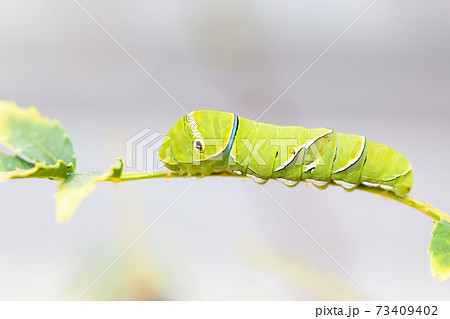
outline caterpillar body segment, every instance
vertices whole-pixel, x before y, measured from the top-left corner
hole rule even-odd
[[[320,188],[325,188],[332,181],[349,191],[361,184],[370,187],[379,187],[400,195],[406,195],[412,186],[413,176],[410,163],[402,154],[384,145],[367,140],[364,136],[341,133],[325,128],[316,128],[310,129],[297,126],[280,126],[252,121],[230,113],[215,111],[194,111],[177,121],[166,136],[159,153],[160,159],[169,169],[185,171],[194,175],[209,175],[215,172],[227,171],[234,174],[251,176],[257,183],[263,183],[269,179],[277,179],[289,186],[294,186],[301,181],[307,181]]]

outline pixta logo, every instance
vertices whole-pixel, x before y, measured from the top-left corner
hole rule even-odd
[[[162,133],[145,128],[135,134],[126,141],[126,166],[135,170],[142,172],[146,172],[150,174],[157,170],[163,169],[164,165],[159,159],[158,154],[158,150],[162,145],[164,140],[164,136]]]

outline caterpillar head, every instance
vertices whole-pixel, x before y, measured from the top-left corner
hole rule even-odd
[[[206,175],[225,168],[227,157],[233,133],[236,129],[236,120],[234,114],[230,113],[215,111],[204,110],[191,112],[177,121],[171,128],[167,134],[159,151],[159,157],[168,169],[186,171],[191,174],[202,174]]]

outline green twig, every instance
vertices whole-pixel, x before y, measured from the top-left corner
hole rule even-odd
[[[397,195],[395,193],[391,192],[378,188],[368,187],[361,185],[356,188],[363,191],[364,191],[373,193],[377,195],[383,196],[383,197],[392,199],[407,205],[418,210],[437,221],[444,220],[450,222],[450,217],[435,207],[430,204],[416,199],[407,195],[403,196]]]
[[[401,196],[389,191],[381,189],[382,188],[368,187],[360,184],[356,189],[372,193],[376,195],[395,200],[416,209],[437,221],[444,220],[450,222],[450,217],[435,207],[428,203],[420,201],[410,196]],[[121,177],[107,180],[107,181],[120,182],[158,178],[166,178],[168,179],[178,177],[207,177],[205,176],[194,176],[184,172],[166,171],[155,171],[157,172],[149,173],[136,172],[130,173],[123,173]],[[241,177],[248,178],[245,176],[229,173],[225,171],[223,172],[214,173],[207,176]],[[337,184],[332,183],[329,185],[338,186]]]

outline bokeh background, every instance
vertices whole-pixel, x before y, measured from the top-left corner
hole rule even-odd
[[[380,1],[260,119],[275,124],[333,128],[342,132],[361,134],[401,151],[411,161],[415,174],[414,197],[428,201],[450,214],[450,174],[448,169],[450,125],[450,1]],[[364,299],[369,297],[255,183],[239,179],[207,178],[198,181],[137,244],[104,275],[82,299],[225,300],[319,300]],[[210,109],[229,111],[255,120],[373,1],[81,1],[81,5],[187,110]],[[4,1],[0,4],[0,99],[16,101],[21,106],[36,105],[44,115],[59,119],[74,142],[79,170],[103,170],[126,154],[126,140],[145,127],[163,133],[184,113],[74,1]],[[43,180],[17,180],[0,184],[0,299],[75,299],[193,182],[193,178],[98,185],[94,193],[84,200],[69,224],[54,221],[56,183]],[[302,184],[292,189],[272,180],[263,187],[377,300],[450,299],[450,283],[431,278],[427,248],[433,226],[430,218],[406,206],[359,191],[348,193],[335,186],[324,191]]]

